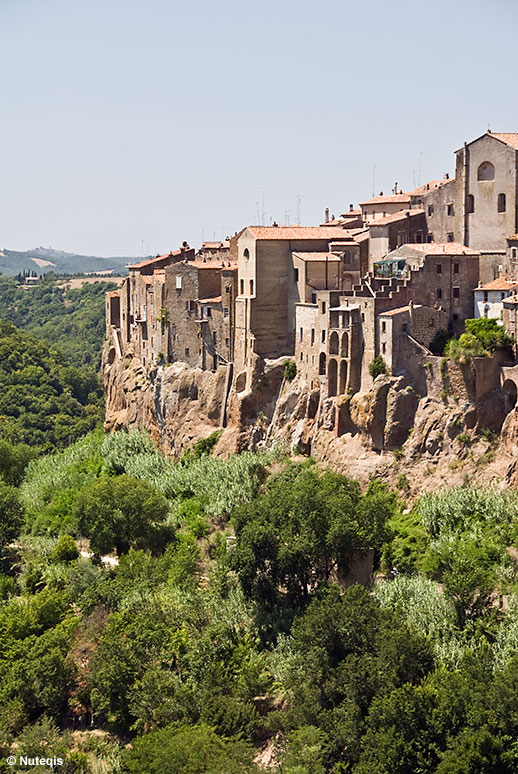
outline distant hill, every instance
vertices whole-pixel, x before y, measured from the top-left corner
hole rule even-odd
[[[126,256],[122,257],[99,257],[74,254],[48,248],[39,247],[26,251],[15,251],[4,248],[0,250],[0,272],[6,276],[14,276],[20,272],[32,270],[39,275],[52,271],[58,274],[71,274],[97,272],[114,272],[119,274],[125,272],[125,266],[136,261],[144,260],[153,256],[135,258]]]

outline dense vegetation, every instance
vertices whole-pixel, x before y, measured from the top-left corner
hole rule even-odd
[[[85,365],[98,369],[100,362],[100,353],[105,334],[105,323],[104,300],[106,291],[116,288],[115,283],[97,282],[83,285],[77,289],[66,289],[66,279],[58,278],[51,272],[40,279],[35,287],[24,290],[16,280],[0,277],[0,316],[11,321],[14,325],[43,339],[62,353],[76,368]]]
[[[211,442],[202,443],[178,464],[166,459],[145,435],[118,433],[105,438],[96,430],[64,450],[29,461],[21,482],[24,460],[14,448],[2,466],[0,496],[2,560],[0,579],[0,742],[4,759],[9,749],[50,750],[66,759],[61,771],[202,774],[257,773],[262,770],[255,757],[260,749],[273,756],[270,770],[285,774],[414,774],[509,773],[518,770],[518,597],[515,593],[518,495],[466,487],[423,496],[412,510],[377,481],[362,492],[356,483],[308,462],[294,464],[275,451],[217,459],[210,456]],[[348,573],[373,555],[385,574],[371,590],[348,583]]]
[[[18,445],[25,444],[27,454],[41,452],[69,444],[97,425],[102,420],[102,391],[98,375],[93,369],[75,367],[59,352],[45,342],[17,329],[9,322],[0,320],[0,438],[8,441],[19,449],[13,453],[23,453]]]

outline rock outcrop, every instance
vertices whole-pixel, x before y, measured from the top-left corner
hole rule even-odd
[[[406,377],[378,376],[369,392],[326,398],[324,390],[312,390],[297,376],[291,381],[284,376],[284,359],[256,364],[251,389],[238,391],[230,366],[222,366],[215,372],[193,369],[182,363],[157,366],[147,371],[129,349],[123,359],[117,359],[108,342],[102,354],[106,402],[106,430],[137,427],[147,429],[166,453],[178,457],[197,440],[221,428],[222,434],[214,452],[220,455],[267,446],[274,441],[283,442],[290,450],[311,454],[337,470],[365,482],[377,475],[411,494],[469,480],[518,483],[518,469],[514,460],[518,434],[518,417],[492,379],[484,391],[477,393],[476,369],[430,364],[426,395],[420,396]],[[496,450],[500,429],[501,441]]]

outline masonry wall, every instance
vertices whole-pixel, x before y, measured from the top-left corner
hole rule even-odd
[[[453,179],[438,188],[429,191],[423,194],[423,202],[424,214],[426,222],[427,240],[446,243],[449,239],[449,234],[453,235],[453,239],[449,240],[462,243],[462,235],[459,230],[455,214],[451,215],[448,214],[448,205],[453,203],[454,213],[459,205],[456,200],[456,180]]]
[[[485,135],[457,152],[456,220],[460,241],[475,249],[483,250],[506,249],[506,238],[517,231],[517,151],[490,135]],[[478,180],[478,170],[481,164],[486,161],[492,163],[495,169],[494,180]],[[498,194],[506,194],[506,212],[498,212]],[[468,194],[474,196],[474,212],[469,214],[465,205]]]

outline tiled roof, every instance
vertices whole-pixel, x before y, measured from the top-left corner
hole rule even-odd
[[[515,294],[504,299],[503,302],[504,306],[510,305],[514,305],[514,306],[518,305],[518,295]]]
[[[343,218],[335,218],[335,219],[325,222],[321,223],[319,227],[323,227],[344,226],[346,222],[347,221]]]
[[[445,178],[438,180],[433,180],[423,185],[418,187],[412,191],[408,192],[408,196],[418,196],[426,193],[431,190],[433,190],[453,181],[453,179],[449,178]]]
[[[402,221],[406,220],[407,217],[412,217],[416,215],[422,215],[425,211],[422,209],[405,209],[400,211],[384,217],[380,219],[376,219],[369,224],[372,229],[372,227],[388,225],[395,222]]]
[[[518,133],[500,133],[490,132],[489,134],[505,143],[511,147],[518,150]]]
[[[221,259],[213,260],[208,260],[197,259],[176,263],[175,266],[187,266],[199,269],[206,269],[219,270],[237,268],[237,261],[222,261]]]
[[[364,231],[360,233],[359,233],[354,236],[354,240],[359,243],[368,240],[370,235],[369,231]]]
[[[329,262],[340,262],[340,257],[328,252],[293,252],[292,255],[304,261]]]
[[[512,235],[506,238],[510,241],[518,241],[518,233],[513,235]]]
[[[120,290],[113,290],[111,291],[110,291],[106,294],[110,297],[120,297]]]
[[[500,277],[481,286],[474,289],[476,291],[484,290],[482,291],[490,290],[499,291],[510,290],[518,286],[518,282],[514,281],[508,280],[502,277]]]
[[[398,194],[396,195],[381,195],[365,201],[364,202],[360,202],[360,206],[387,203],[410,203],[410,198],[409,194]]]
[[[188,248],[184,249],[181,248],[176,251],[161,255],[157,255],[155,258],[147,260],[134,264],[128,266],[129,269],[138,269],[147,267],[170,257],[172,258],[180,256],[184,252],[192,252],[192,248]]]
[[[420,252],[426,255],[436,255],[443,254],[451,256],[456,255],[479,255],[479,252],[471,249],[459,243],[452,242],[442,243],[433,243],[415,243],[405,244],[402,248],[408,248],[414,251]]]
[[[401,313],[404,313],[409,311],[411,307],[408,305],[401,307],[381,313],[380,312],[379,316],[395,316]],[[420,308],[421,305],[415,304],[412,308]]]
[[[202,242],[202,248],[211,249],[224,249],[230,247],[230,241],[225,240],[218,242]]]
[[[265,240],[326,240],[343,237],[344,231],[341,227],[329,227],[313,226],[309,227],[297,226],[267,226],[248,226],[247,228],[253,235],[256,239]]]
[[[205,304],[210,303],[220,303],[222,299],[221,294],[220,296],[205,298],[199,298],[198,301]]]

